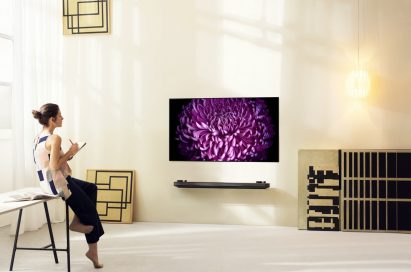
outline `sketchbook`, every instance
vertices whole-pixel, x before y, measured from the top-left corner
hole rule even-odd
[[[60,196],[51,194],[45,193],[40,189],[42,188],[33,187],[35,188],[27,188],[11,192],[10,194],[5,194],[0,200],[0,202],[9,202],[24,201],[28,201],[44,199],[49,199],[60,198],[58,197]]]
[[[78,144],[79,149],[78,150],[72,157],[73,157],[79,153],[82,148],[86,145],[86,142],[79,142],[81,141],[77,142],[74,142],[70,140],[71,143],[73,144],[77,143],[75,144]]]

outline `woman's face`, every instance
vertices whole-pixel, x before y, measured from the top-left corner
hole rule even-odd
[[[60,111],[58,111],[58,113],[56,117],[55,118],[54,122],[56,127],[62,127],[62,122],[64,118],[63,117]]]

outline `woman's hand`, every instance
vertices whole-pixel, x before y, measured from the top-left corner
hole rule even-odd
[[[70,158],[69,156],[70,160],[79,150],[78,144],[76,143],[72,143],[71,147],[69,148],[68,153],[70,154]]]

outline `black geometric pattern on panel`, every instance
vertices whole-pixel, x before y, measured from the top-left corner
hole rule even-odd
[[[364,231],[411,231],[411,151],[375,150],[360,151],[352,150],[342,151],[340,164],[341,172],[341,201],[342,205],[341,218],[341,230]]]
[[[80,34],[103,33],[108,33],[109,29],[108,27],[109,19],[109,7],[108,0],[85,0],[81,1],[63,0],[63,17],[65,17],[66,23],[66,28],[73,34]],[[93,24],[91,25],[88,23],[84,23],[83,24],[83,19],[87,16],[92,16],[93,20]],[[83,9],[88,10],[92,10],[89,12],[82,12]],[[73,4],[75,7],[73,8]],[[85,22],[88,20],[84,20]]]
[[[309,166],[308,176],[307,174],[308,182],[307,188],[308,190],[308,198],[307,205],[308,203],[307,218],[307,230],[339,231],[339,193],[340,189],[339,178],[339,173],[336,173],[331,170],[315,170],[313,166]]]
[[[123,211],[131,204],[132,194],[133,189],[131,180],[133,180],[133,171],[126,171],[104,170],[96,170],[95,180],[93,181],[97,186],[99,191],[108,191],[112,192],[116,191],[120,193],[120,197],[118,201],[104,201],[98,200],[97,203],[104,205],[105,209],[104,211],[99,213],[100,216],[107,216],[110,209],[115,210],[120,210],[118,218],[104,219],[104,222],[116,222],[118,223],[123,221]],[[108,182],[98,182],[100,179],[99,174],[105,174],[108,173],[112,173],[114,174],[109,176]],[[117,181],[122,180],[121,184],[122,184],[121,189],[112,188],[113,178]],[[130,174],[130,180],[127,175],[125,176],[115,175],[116,172],[123,174]]]

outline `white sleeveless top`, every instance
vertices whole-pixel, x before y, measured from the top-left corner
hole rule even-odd
[[[34,161],[36,168],[37,176],[40,182],[40,186],[42,190],[46,193],[57,195],[67,184],[66,176],[71,175],[71,170],[66,161],[57,172],[56,170],[52,175],[52,171],[49,169],[50,157],[50,151],[47,150],[45,144],[47,139],[51,134],[47,132],[42,132],[36,137],[34,141],[33,152]],[[64,154],[60,149],[60,155],[62,156]]]

